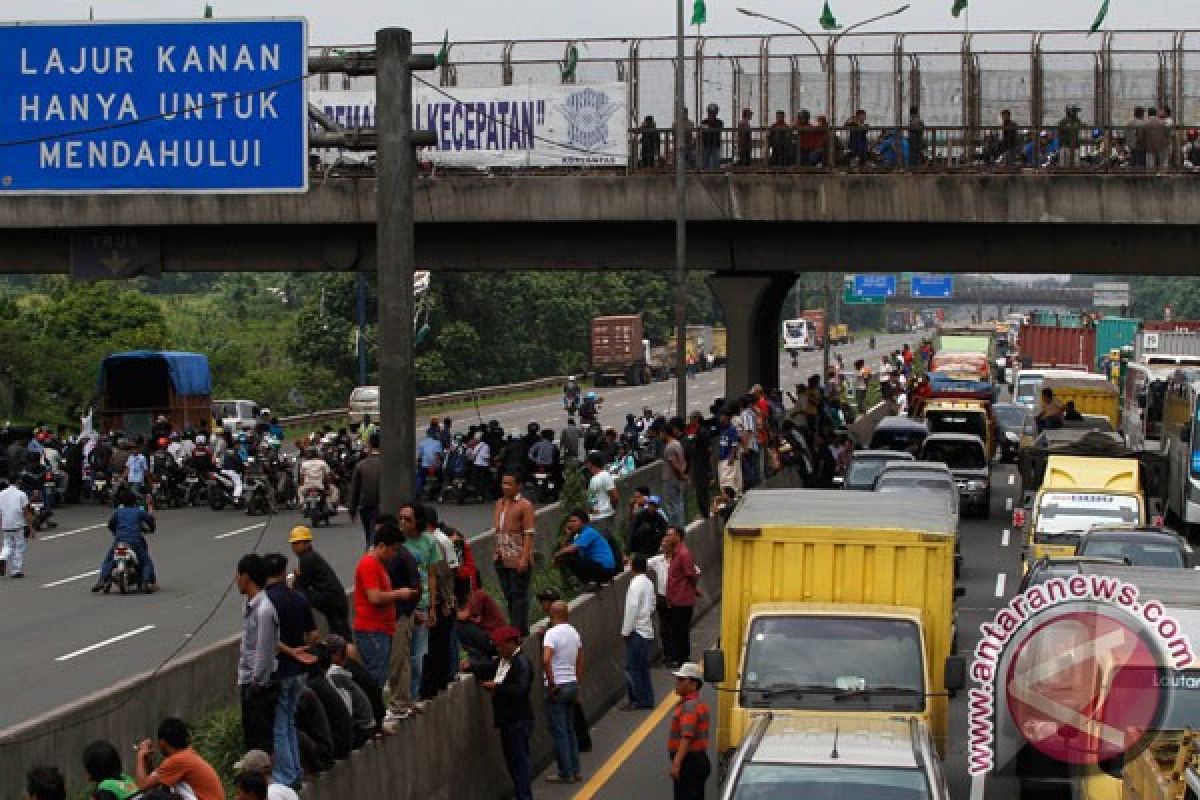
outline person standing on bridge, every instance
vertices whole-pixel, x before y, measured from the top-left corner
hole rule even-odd
[[[660,142],[661,136],[653,115],[647,115],[640,127],[639,140],[639,166],[643,168],[651,168],[656,166],[658,162],[661,143]]]
[[[668,743],[668,752],[671,762],[670,773],[673,783],[673,800],[703,800],[705,784],[711,771],[711,765],[707,754],[710,723],[710,711],[708,706],[700,697],[699,693],[703,683],[703,672],[698,664],[689,662],[682,665],[674,674],[676,681],[676,693],[681,700],[673,712]]]
[[[1018,141],[1019,131],[1009,109],[1003,109],[1001,113],[1001,136],[1000,147],[1004,165],[1010,167],[1016,166],[1020,150]]]
[[[1142,141],[1145,152],[1145,164],[1148,170],[1159,171],[1168,166],[1169,132],[1163,121],[1158,115],[1156,108],[1152,107],[1147,110],[1147,117],[1142,132]]]
[[[792,130],[787,121],[786,112],[782,110],[777,110],[775,120],[768,133],[769,157],[769,164],[774,167],[786,167],[792,164],[794,153],[794,148],[792,144]]]
[[[1081,131],[1084,125],[1079,117],[1080,107],[1073,105],[1068,105],[1065,109],[1065,116],[1058,122],[1058,167],[1079,167],[1079,152]]]
[[[741,113],[741,118],[738,124],[737,135],[737,166],[750,166],[753,160],[753,146],[754,134],[752,121],[754,112],[748,108],[744,108]]]
[[[706,108],[706,116],[702,119],[700,124],[702,128],[700,135],[702,151],[702,169],[709,170],[716,170],[720,168],[721,158],[722,134],[725,123],[718,116],[719,108],[717,104],[711,102]]]

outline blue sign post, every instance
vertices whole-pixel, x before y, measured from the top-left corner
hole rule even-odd
[[[871,274],[867,275],[854,275],[854,294],[864,297],[891,297],[896,295],[897,291],[896,275]]]
[[[149,22],[44,24],[0,26],[0,193],[195,192],[304,192],[307,188],[306,22],[302,19],[244,20],[204,20]]]
[[[918,274],[913,276],[911,283],[911,297],[916,298],[945,299],[951,298],[953,293],[953,276],[924,275]]]

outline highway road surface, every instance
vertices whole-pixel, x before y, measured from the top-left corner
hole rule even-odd
[[[162,590],[154,595],[100,595],[89,592],[111,538],[105,524],[110,510],[88,505],[63,508],[57,512],[58,529],[46,531],[29,545],[24,579],[0,578],[0,641],[6,642],[5,681],[0,682],[0,729],[77,699],[201,646],[224,639],[240,630],[240,599],[231,584],[236,559],[248,551],[290,553],[286,540],[291,527],[302,520],[297,512],[285,512],[273,518],[249,517],[231,508],[217,513],[205,508],[160,511],[157,532],[148,537]],[[669,412],[673,396],[672,382],[646,386],[605,388],[601,422],[620,428],[627,413],[639,413],[644,406]],[[316,531],[316,545],[348,584],[364,545],[363,533],[341,512],[330,527]],[[506,430],[522,431],[530,420],[557,430],[565,420],[557,397],[521,401],[482,408],[483,420],[497,419]],[[471,537],[490,527],[490,508],[476,505],[444,507],[442,517]],[[688,383],[692,406],[706,411],[713,398],[724,395],[724,369],[701,374]],[[783,385],[788,387],[820,370],[821,352],[803,354],[796,370],[784,356]],[[848,366],[867,349],[865,341],[839,348]],[[459,411],[450,415],[460,431],[479,419],[474,412]],[[919,336],[880,336],[877,353]]]

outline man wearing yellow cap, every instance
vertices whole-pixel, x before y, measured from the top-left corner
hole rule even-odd
[[[353,635],[348,622],[348,608],[345,589],[331,566],[313,547],[313,533],[307,526],[297,526],[290,532],[289,541],[293,552],[298,559],[293,588],[305,596],[313,607],[325,617],[330,631],[350,639]]]

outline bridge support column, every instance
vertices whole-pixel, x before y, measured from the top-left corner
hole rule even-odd
[[[707,282],[722,307],[727,329],[727,357],[725,398],[732,398],[746,392],[751,385],[758,383],[766,387],[778,386],[780,373],[780,335],[783,303],[796,278],[795,274],[785,273],[762,274],[716,273],[708,277]]]

